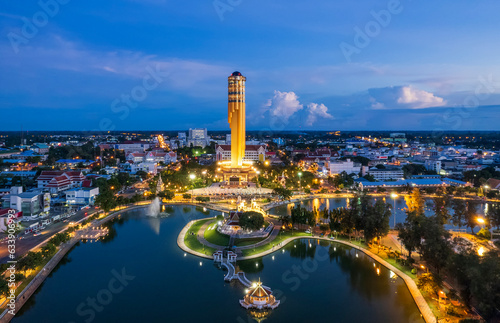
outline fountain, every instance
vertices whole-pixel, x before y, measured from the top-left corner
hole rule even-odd
[[[161,204],[160,206],[160,200],[157,196],[151,203],[148,208],[146,213],[148,216],[157,217],[160,213]]]

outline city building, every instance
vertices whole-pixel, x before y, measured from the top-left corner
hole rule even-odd
[[[155,175],[157,174],[157,163],[151,163],[144,162],[136,164],[131,164],[130,167],[130,172],[131,174],[135,174],[140,171],[143,171],[150,174]]]
[[[412,187],[420,188],[435,187],[458,186],[462,187],[464,186],[468,186],[468,183],[461,181],[445,178],[441,179],[437,178],[426,178],[422,179],[413,179],[403,180],[384,182],[377,182],[359,181],[359,188],[362,190],[369,189],[378,189],[382,188],[387,189],[397,188]]]
[[[65,192],[67,204],[72,205],[94,205],[95,199],[98,194],[99,196],[99,188],[86,187],[84,188],[75,188],[68,190]]]
[[[429,160],[425,160],[424,167],[427,169],[425,170],[436,172],[437,174],[441,174],[442,164],[441,160],[437,160],[427,159]]]
[[[344,160],[346,161],[338,160],[332,161],[329,163],[330,175],[337,175],[343,173],[341,172],[345,172],[348,174],[359,174],[361,170],[361,166],[363,166],[359,163],[355,163],[350,159]]]
[[[404,177],[404,173],[402,169],[396,168],[388,168],[384,169],[372,168],[368,170],[368,174],[372,176],[377,181],[397,180],[405,178]]]
[[[187,142],[188,146],[192,146],[194,147],[198,146],[203,148],[207,146],[209,143],[209,138],[207,134],[207,129],[205,128],[196,128],[192,129],[189,129],[189,138],[188,136]]]
[[[50,209],[50,194],[46,193],[34,192],[23,192],[22,187],[11,187],[11,193],[2,197],[2,208],[11,208],[16,210],[22,212],[24,216],[30,216],[37,215],[43,212],[48,212]]]
[[[151,144],[147,142],[141,141],[124,141],[124,142],[116,144],[113,148],[120,150],[124,150],[124,151],[126,155],[131,152],[143,152],[150,148]]]
[[[264,162],[266,159],[267,145],[245,145],[245,154],[243,160],[246,161],[257,161]],[[216,145],[216,161],[222,161],[231,160],[231,145]]]
[[[51,193],[55,193],[75,187],[81,186],[83,181],[86,179],[82,172],[78,171],[42,171],[37,180],[37,188],[43,188],[48,189]]]

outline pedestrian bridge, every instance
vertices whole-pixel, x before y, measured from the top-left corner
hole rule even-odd
[[[235,280],[239,281],[242,285],[248,288],[252,287],[254,284],[247,278],[245,273],[241,271],[237,272],[233,264],[236,258],[228,257],[229,258],[219,257],[215,254],[221,254],[221,251],[214,253],[214,262],[220,262],[221,266],[227,269],[228,273],[224,276],[224,280],[228,282]],[[271,289],[266,286],[262,286],[269,289]]]

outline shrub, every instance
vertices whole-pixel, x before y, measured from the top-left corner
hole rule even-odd
[[[489,240],[491,237],[491,233],[486,228],[482,228],[477,234],[478,237],[482,238],[487,239]]]
[[[210,201],[210,197],[197,196],[195,199],[197,200],[195,201],[204,202],[208,202]]]

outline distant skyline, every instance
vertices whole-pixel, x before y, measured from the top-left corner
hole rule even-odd
[[[499,3],[493,0],[478,2],[442,0],[438,3],[403,0],[341,2],[280,0],[175,2],[164,0],[121,0],[99,1],[41,0],[28,3],[4,2],[0,7],[0,99],[1,130],[77,130],[172,130],[198,128],[229,131],[227,120],[227,76],[238,70],[247,78],[247,129],[272,131],[291,130],[370,130],[376,131],[417,130],[439,131],[500,130],[500,67],[498,60],[500,44],[497,40]]]

